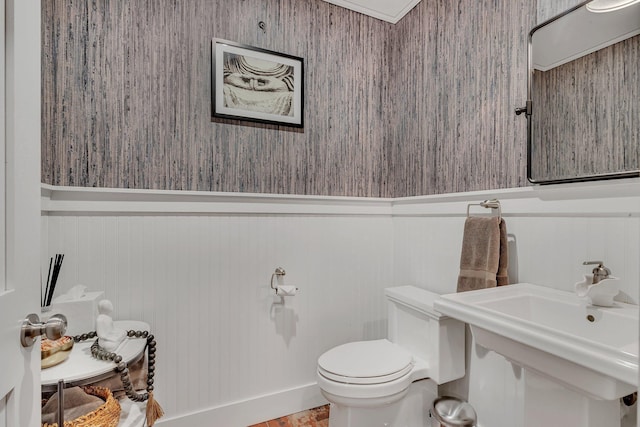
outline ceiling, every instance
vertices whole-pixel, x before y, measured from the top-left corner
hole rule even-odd
[[[329,3],[343,7],[385,21],[395,24],[411,10],[416,5],[421,1],[419,0],[323,0]]]

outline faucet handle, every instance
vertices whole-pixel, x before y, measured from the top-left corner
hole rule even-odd
[[[611,273],[610,269],[604,266],[603,261],[585,261],[582,265],[598,265],[592,270],[593,276],[593,284],[596,284],[602,280],[607,279]]]

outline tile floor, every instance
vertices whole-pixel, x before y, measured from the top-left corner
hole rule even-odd
[[[329,405],[322,406],[272,420],[256,424],[248,427],[328,427],[329,413]]]

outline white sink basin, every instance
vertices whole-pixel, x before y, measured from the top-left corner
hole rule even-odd
[[[616,399],[636,391],[638,387],[639,306],[617,303],[612,307],[593,307],[577,295],[540,286],[524,283],[501,287],[444,295],[435,302],[435,308],[442,313],[469,324],[477,344],[501,354],[518,365],[546,376],[570,388],[597,399]]]

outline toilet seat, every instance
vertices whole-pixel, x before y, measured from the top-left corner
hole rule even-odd
[[[331,402],[352,407],[373,407],[390,404],[403,398],[413,381],[428,378],[427,364],[403,348],[385,339],[381,340],[354,342],[339,346],[326,352],[318,359],[317,382],[324,397]]]
[[[369,385],[387,383],[408,375],[412,370],[414,366],[412,355],[407,351],[385,339],[379,340],[352,342],[334,348],[324,353],[318,360],[318,373],[331,381],[347,384]]]

